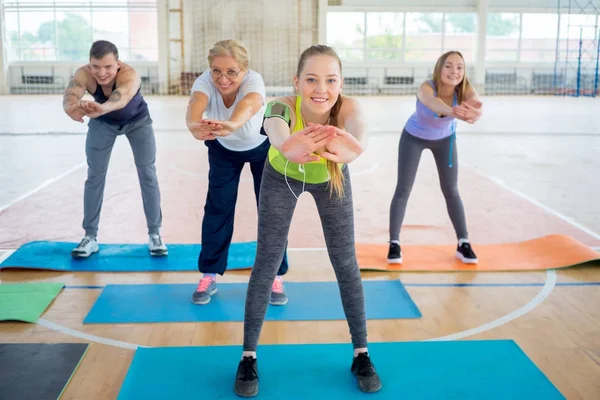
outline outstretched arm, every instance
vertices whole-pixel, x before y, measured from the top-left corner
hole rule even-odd
[[[325,150],[320,152],[321,156],[331,161],[341,163],[349,163],[355,160],[363,153],[367,145],[367,125],[364,119],[359,103],[355,99],[344,97],[341,108],[339,118],[343,123],[344,130],[335,126],[336,137],[331,142],[326,145]]]
[[[473,86],[470,85],[465,94],[462,102],[459,106],[453,107],[453,111],[456,116],[460,119],[465,121],[469,123],[473,123],[477,121],[481,117],[482,113],[482,104],[476,91]]]
[[[214,140],[215,136],[212,132],[212,127],[202,122],[203,115],[209,103],[209,98],[204,92],[198,91],[194,91],[191,96],[188,105],[186,115],[186,124],[188,129],[197,140]]]
[[[213,133],[218,136],[226,136],[239,129],[258,112],[264,103],[263,97],[259,93],[253,92],[247,94],[239,101],[230,117],[227,121],[222,121],[207,119],[202,121],[205,123],[213,126]]]
[[[367,129],[367,125],[361,108],[356,99],[346,98],[343,104],[343,122],[345,130],[353,136],[360,143],[362,150],[366,149],[368,140]]]
[[[141,84],[141,78],[133,68],[129,68],[117,74],[116,87],[109,97],[107,102],[103,103],[103,107],[106,113],[124,108],[131,100],[140,88]]]
[[[134,69],[128,67],[127,69],[120,71],[116,79],[116,87],[109,97],[107,101],[101,104],[94,101],[80,101],[80,107],[84,110],[85,114],[91,118],[96,118],[107,113],[124,108],[138,91],[141,84],[141,79]]]
[[[432,111],[439,115],[447,116],[451,117],[455,117],[452,107],[448,106],[443,100],[435,96],[433,88],[426,82],[422,82],[417,93],[417,98],[428,108]]]
[[[63,108],[66,114],[72,119],[79,122],[84,122],[83,117],[85,114],[84,110],[80,106],[80,99],[84,96],[88,79],[88,74],[82,67],[77,70],[65,91],[63,98]]]
[[[240,100],[229,119],[229,121],[235,124],[238,130],[242,126],[256,114],[264,104],[264,99],[260,93],[252,92],[245,95],[241,101]]]
[[[290,128],[292,120],[291,112],[287,106],[281,103],[277,103],[267,111],[266,117],[263,124],[263,128],[268,137],[272,146],[282,153],[285,158],[294,163],[303,164],[313,161],[318,161],[319,157],[312,154],[318,149],[324,146],[336,136],[334,128],[330,126],[312,125],[290,135]]]
[[[290,129],[286,122],[280,118],[271,117],[265,119],[263,123],[263,128],[269,138],[270,144],[276,149],[281,152],[283,143],[290,137]]]

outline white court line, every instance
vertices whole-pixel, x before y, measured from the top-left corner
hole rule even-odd
[[[5,205],[0,208],[0,212],[1,212],[21,201],[52,184],[68,175],[86,165],[86,162],[82,162],[59,175],[55,177],[46,180],[39,186]]]
[[[350,174],[351,176],[355,176],[364,175],[372,172],[376,170],[379,166],[377,163],[373,163],[371,167],[364,170],[359,170],[358,172],[354,172],[351,170],[350,169]]]
[[[528,303],[522,307],[493,321],[487,323],[475,328],[470,329],[460,332],[440,337],[426,340],[424,341],[449,341],[456,340],[482,333],[501,326],[528,313],[544,302],[545,299],[549,297],[555,287],[557,278],[555,270],[548,270],[545,284],[541,291]]]
[[[563,220],[598,240],[600,240],[600,234],[596,233],[568,217],[541,203],[535,199],[507,185],[504,181],[497,177],[489,175],[474,167],[461,161],[460,164],[465,166],[480,174],[482,176],[494,182],[505,189],[521,197],[551,214]]]
[[[449,341],[463,338],[484,332],[503,325],[526,314],[541,304],[552,292],[556,284],[556,272],[553,270],[548,270],[546,283],[542,289],[528,304],[504,316],[475,328],[470,329],[445,336],[431,339],[423,340],[426,341]],[[152,346],[145,346],[101,337],[84,333],[40,318],[37,323],[50,329],[75,337],[107,345],[134,350],[140,347],[154,347]]]
[[[112,346],[135,350],[139,347],[147,347],[136,344],[110,339],[88,334],[68,328],[50,321],[41,318],[37,320],[37,324],[56,331],[75,337],[90,341]]]
[[[370,164],[368,168],[354,172],[351,169],[350,176],[358,176],[370,173],[376,170],[380,166],[376,163],[372,163],[374,164]],[[170,169],[185,175],[202,178],[207,178],[207,174],[201,174],[194,172],[187,171],[170,165]],[[252,181],[252,178],[241,178],[240,181]]]

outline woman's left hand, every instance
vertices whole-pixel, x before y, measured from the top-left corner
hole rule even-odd
[[[334,127],[337,135],[330,142],[326,144],[325,148],[317,153],[322,157],[328,160],[338,163],[350,163],[359,157],[363,151],[361,144],[353,135],[339,128]]]

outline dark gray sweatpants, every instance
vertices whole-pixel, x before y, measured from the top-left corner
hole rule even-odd
[[[404,129],[399,142],[397,182],[390,209],[390,240],[399,240],[399,235],[404,218],[408,199],[414,183],[421,155],[424,149],[430,149],[433,154],[438,171],[441,189],[446,201],[447,209],[458,239],[468,239],[468,235],[463,204],[458,189],[458,168],[456,144],[451,137],[438,140],[426,140],[413,136]],[[451,146],[452,144],[452,168],[449,164]]]
[[[286,248],[289,229],[297,201],[287,185],[283,175],[272,168],[267,159],[264,169],[260,192],[256,259],[249,281],[246,300],[244,326],[244,351],[256,351],[271,292],[272,284],[279,268]],[[347,165],[342,170],[345,177],[344,191],[346,195],[340,200],[335,193],[330,197],[328,184],[305,184],[305,191],[311,193],[315,201],[321,221],[329,257],[335,272],[340,292],[343,307],[348,324],[354,348],[367,348],[367,334],[363,287],[355,252],[354,221],[352,196],[350,178]],[[287,177],[288,183],[298,197],[302,190],[302,182]],[[319,227],[307,227],[314,231]]]
[[[158,233],[162,222],[162,214],[160,204],[160,192],[155,167],[156,150],[155,137],[150,116],[123,126],[114,125],[95,119],[89,119],[86,143],[86,153],[88,168],[88,175],[85,183],[84,198],[84,212],[83,225],[86,235],[93,236],[97,235],[98,228],[104,193],[106,175],[114,143],[118,136],[125,135],[129,141],[132,149],[141,189],[144,210],[149,234]]]

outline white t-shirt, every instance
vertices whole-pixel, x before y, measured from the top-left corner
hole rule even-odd
[[[210,69],[203,72],[195,81],[191,89],[192,93],[198,91],[205,93],[208,97],[209,101],[208,105],[205,111],[205,117],[209,119],[220,120],[224,121],[229,119],[239,101],[249,93],[255,92],[260,94],[263,99],[263,104],[260,110],[239,129],[224,137],[217,137],[216,140],[226,148],[233,151],[245,151],[253,149],[257,147],[267,140],[267,136],[260,134],[263,119],[266,108],[266,92],[264,82],[260,74],[254,71],[249,69],[243,79],[233,104],[229,109],[225,107],[222,96],[218,91],[210,74]]]

